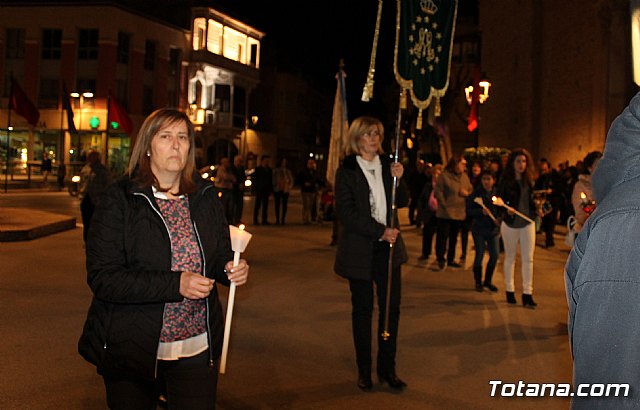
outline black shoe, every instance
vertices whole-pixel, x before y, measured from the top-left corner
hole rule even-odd
[[[483,285],[480,283],[476,283],[475,286],[475,290],[478,292],[483,292]]]
[[[466,259],[466,255],[461,255],[460,257],[460,261],[465,261]]]
[[[458,263],[454,262],[450,262],[449,264],[448,262],[448,266],[456,268],[458,268],[462,267],[462,265]]]
[[[515,304],[517,303],[514,292],[511,292],[507,291],[506,294],[507,303],[511,304]]]
[[[445,262],[443,261],[438,261],[438,266],[439,270],[443,270],[445,267]]]
[[[534,302],[532,295],[522,293],[522,302],[523,306],[528,308],[535,309],[535,308],[537,305],[538,304]]]
[[[366,392],[370,392],[372,389],[373,383],[372,385],[371,372],[370,370],[368,371],[359,371],[357,386],[362,390]]]
[[[421,261],[425,261],[429,259],[429,256],[421,255],[422,256],[418,257],[418,260]]]
[[[398,375],[393,372],[384,372],[382,373],[378,372],[378,378],[380,383],[382,384],[386,382],[391,388],[395,390],[402,391],[408,385],[396,376]]]
[[[492,292],[497,292],[498,290],[498,288],[494,285],[491,283],[484,283],[483,286],[487,288]]]

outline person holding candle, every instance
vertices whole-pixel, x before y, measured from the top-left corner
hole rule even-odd
[[[380,382],[386,382],[395,391],[402,391],[407,385],[396,375],[395,360],[401,296],[401,265],[407,261],[407,253],[398,226],[397,213],[392,211],[393,176],[399,180],[396,196],[396,207],[407,206],[409,199],[408,190],[401,179],[404,166],[381,154],[384,131],[382,123],[376,118],[364,116],[354,120],[349,129],[345,145],[346,156],[336,174],[335,193],[336,210],[340,225],[334,270],[339,275],[348,279],[351,293],[353,334],[358,370],[358,387],[364,391],[371,391],[372,351],[371,347],[374,288],[377,294],[379,315],[378,324],[378,337],[377,372]],[[385,329],[385,319],[387,292],[390,296],[388,329]],[[389,331],[389,337],[382,337],[383,329]],[[391,269],[389,269],[389,256],[393,251]],[[388,290],[389,274],[391,274],[391,286]]]
[[[131,155],[128,174],[110,187],[97,207],[89,233],[86,249],[87,278],[93,297],[78,347],[81,355],[96,366],[105,383],[107,406],[112,409],[155,409],[159,393],[165,396],[170,408],[209,409],[215,407],[218,365],[222,345],[223,315],[216,288],[217,283],[243,285],[247,280],[249,268],[245,260],[233,267],[228,224],[213,185],[199,177],[195,171],[195,149],[193,125],[186,114],[173,109],[161,109],[152,113],[143,123]]]
[[[536,208],[533,193],[534,178],[535,172],[532,157],[526,149],[518,148],[511,152],[497,189],[497,193],[504,203],[513,209],[502,207],[500,215],[503,219],[500,229],[505,248],[504,267],[506,297],[508,304],[516,304],[514,279],[515,263],[518,245],[520,243],[522,282],[522,302],[524,307],[533,308],[537,305],[533,299],[533,261],[536,235],[535,224],[516,214],[514,210],[532,219],[536,216]]]
[[[591,204],[594,202],[594,198],[592,190],[591,177],[597,166],[603,154],[599,151],[592,151],[585,156],[583,162],[585,173],[579,175],[578,180],[574,186],[571,198],[576,220],[573,230],[576,232],[580,232],[587,219],[590,215],[593,210],[594,209],[588,208],[589,212],[588,213],[585,205]]]
[[[471,221],[471,231],[475,249],[475,257],[473,267],[473,271],[475,283],[475,291],[482,292],[484,287],[493,292],[497,292],[498,288],[492,283],[492,279],[495,267],[497,263],[499,252],[499,227],[500,221],[495,218],[497,212],[497,208],[493,203],[491,198],[495,195],[495,175],[492,171],[487,169],[482,171],[479,177],[480,183],[475,187],[474,191],[467,199],[467,214]],[[483,272],[482,263],[485,249],[487,249],[489,256],[483,280]]]

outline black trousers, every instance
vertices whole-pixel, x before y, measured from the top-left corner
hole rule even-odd
[[[397,347],[397,337],[399,321],[401,292],[401,270],[399,266],[392,270],[392,279],[390,297],[389,324],[388,330],[390,334],[388,340],[383,339],[382,334],[384,327],[388,273],[389,244],[384,242],[374,244],[374,251],[372,273],[372,280],[349,279],[352,305],[352,322],[353,336],[356,353],[356,359],[359,370],[370,370],[372,366],[372,320],[374,297],[374,287],[377,296],[379,313],[377,338],[378,342],[377,365],[377,372],[384,372],[395,371],[395,359]]]
[[[84,242],[86,243],[91,220],[94,212],[95,208],[88,194],[86,194],[82,200],[80,205],[82,221],[83,221],[83,234]]]
[[[231,223],[235,225],[239,225],[242,219],[244,200],[243,202],[244,196],[243,191],[234,188],[232,191],[232,195],[234,199],[234,215],[233,219]]]
[[[193,357],[172,361],[158,361],[157,373],[158,377],[157,381],[120,377],[104,376],[108,408],[112,410],[156,410],[159,395],[163,393],[167,400],[169,409],[197,409],[208,410],[215,409],[218,370],[217,361],[215,366],[210,367],[208,363],[208,350]]]
[[[422,248],[422,256],[428,258],[431,254],[433,246],[433,237],[436,232],[437,222],[437,218],[434,214],[424,221],[423,225]]]
[[[274,192],[275,213],[276,217],[276,224],[282,223],[284,225],[285,221],[287,211],[289,194],[288,192]]]
[[[253,217],[254,224],[258,224],[258,214],[260,209],[262,210],[261,215],[263,224],[268,222],[267,211],[268,211],[269,193],[263,193],[257,192],[256,194],[255,201]]]
[[[554,209],[551,213],[541,218],[541,227],[545,234],[545,245],[549,247],[555,245],[553,236],[555,228],[557,216],[557,211]]]
[[[461,225],[463,221],[448,219],[444,219],[438,218],[437,221],[436,248],[436,256],[438,261],[441,262],[445,261],[445,251],[447,255],[446,263],[450,263],[454,262],[455,256],[455,250],[457,242],[457,238]]]

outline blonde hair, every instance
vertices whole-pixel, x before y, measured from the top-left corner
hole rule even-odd
[[[186,164],[181,173],[180,185],[179,192],[174,194],[180,195],[194,192],[196,187],[193,177],[195,169],[195,132],[192,124],[188,116],[184,113],[176,109],[168,108],[164,108],[155,111],[148,116],[143,123],[138,133],[131,155],[129,163],[128,172],[131,178],[143,187],[154,186],[160,191],[167,191],[167,189],[160,186],[159,182],[151,169],[150,157],[147,155],[151,148],[151,143],[156,134],[164,127],[179,122],[183,122],[187,127],[190,146],[189,147]]]
[[[372,127],[376,127],[380,137],[380,144],[378,150],[379,153],[383,153],[382,146],[382,142],[384,139],[384,128],[380,120],[369,116],[361,116],[354,120],[349,128],[344,146],[344,151],[346,155],[356,154],[360,155],[360,149],[359,142],[361,137],[368,132]]]

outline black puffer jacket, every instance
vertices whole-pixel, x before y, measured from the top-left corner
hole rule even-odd
[[[88,283],[94,295],[78,346],[80,354],[88,361],[96,365],[100,374],[132,374],[148,379],[155,378],[156,360],[165,303],[184,300],[179,292],[181,272],[171,271],[171,243],[168,230],[153,196],[151,188],[143,189],[138,187],[127,176],[114,184],[106,191],[93,217],[86,248]],[[190,214],[203,256],[203,270],[206,276],[228,286],[229,282],[224,271],[224,266],[232,257],[228,225],[220,202],[212,185],[199,179],[198,191],[189,195]],[[208,335],[211,364],[220,355],[223,329],[223,316],[215,285],[207,300]]]
[[[336,174],[335,194],[336,208],[340,228],[336,258],[334,266],[335,272],[342,277],[356,279],[371,280],[371,274],[373,255],[373,246],[384,233],[385,225],[379,223],[371,215],[371,209],[369,199],[369,186],[365,176],[357,162],[355,154],[346,157]],[[391,158],[381,155],[383,180],[387,201],[387,226],[391,221],[392,214],[391,205],[392,185],[393,179],[390,172]],[[396,243],[394,247],[393,264],[397,266],[408,261],[406,249],[401,235],[398,235]],[[396,208],[406,207],[409,201],[408,190],[401,178],[396,195]],[[396,212],[394,227],[399,227]]]

